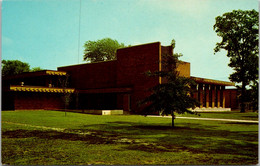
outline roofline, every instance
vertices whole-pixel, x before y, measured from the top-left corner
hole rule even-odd
[[[135,45],[127,47],[117,49],[117,50],[128,49],[129,48],[142,46],[147,45],[155,44],[158,43],[161,47],[161,42],[157,41],[158,42],[154,42],[142,44]]]
[[[95,62],[86,63],[80,64],[70,65],[57,67],[57,69],[62,68],[69,67],[78,66],[85,65],[96,64],[103,63],[107,62],[116,61],[116,59],[114,60],[110,60]],[[158,43],[160,47],[161,45],[162,47],[161,42],[159,41],[155,41],[157,42],[154,42],[142,44],[135,45],[122,48],[117,49],[117,51],[119,50],[128,49],[130,48],[143,46],[147,45],[156,44]],[[164,47],[169,47],[167,46],[163,46]],[[190,62],[185,62],[188,63]]]
[[[20,78],[33,77],[48,75],[65,75],[68,73],[64,71],[48,70],[42,70],[40,71],[30,72],[26,72],[19,74],[7,76],[3,76],[2,78],[3,80],[16,79]]]
[[[57,67],[57,69],[62,68],[68,67],[79,66],[87,65],[96,64],[110,62],[116,61],[116,59],[114,60],[110,60],[95,62],[86,63],[71,65]],[[59,71],[59,70],[58,69],[58,71]]]
[[[216,85],[227,86],[235,86],[235,83],[224,81],[210,79],[197,77],[191,76],[189,77],[197,83],[204,83]]]

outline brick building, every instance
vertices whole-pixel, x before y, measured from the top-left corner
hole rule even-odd
[[[6,97],[3,101],[3,108],[20,109],[59,109],[63,107],[61,98],[64,88],[61,88],[57,81],[59,76],[69,74],[70,78],[69,83],[71,84],[66,88],[73,96],[70,105],[70,109],[122,109],[126,111],[138,113],[142,108],[137,105],[140,101],[150,94],[148,89],[162,82],[161,77],[147,77],[145,73],[148,71],[159,71],[163,69],[162,58],[162,54],[173,54],[173,50],[171,46],[161,46],[160,42],[153,43],[123,48],[117,50],[117,60],[96,63],[75,65],[71,66],[58,67],[58,71],[45,71],[30,73],[26,73],[3,79],[4,93]],[[189,77],[197,83],[197,86],[193,87],[197,91],[193,95],[201,104],[200,108],[209,110],[214,109],[223,110],[228,104],[229,108],[237,105],[234,94],[225,89],[226,86],[234,86],[234,84],[229,82],[201,78],[190,76],[190,63],[184,62],[178,65],[178,70],[181,76]],[[44,92],[40,90],[42,88],[46,90]],[[25,85],[20,85],[22,81]],[[227,102],[226,97],[229,97]]]
[[[37,109],[64,109],[64,103],[62,97],[64,93],[74,93],[76,89],[72,88],[63,88],[60,84],[58,80],[66,76],[66,72],[46,70],[35,72],[29,72],[11,76],[3,77],[2,80],[2,91],[3,89],[2,98],[2,110],[19,110],[28,109],[32,110]]]

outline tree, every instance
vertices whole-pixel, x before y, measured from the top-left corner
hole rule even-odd
[[[258,79],[258,55],[259,51],[258,44],[258,25],[259,27],[258,18],[258,12],[254,10],[245,11],[239,10],[234,10],[231,12],[226,13],[221,16],[216,17],[216,22],[213,28],[218,36],[222,37],[222,41],[216,44],[214,51],[216,53],[223,49],[227,51],[227,55],[230,59],[229,67],[234,68],[234,73],[231,74],[229,78],[232,82],[242,83],[241,88],[241,112],[245,112],[245,100],[246,86],[251,84]]]
[[[71,101],[72,94],[67,91],[67,89],[69,86],[69,76],[70,78],[69,74],[64,75],[66,76],[60,76],[59,79],[60,86],[62,87],[63,91],[62,99],[64,103],[65,116],[66,118],[67,113],[67,109]]]
[[[39,67],[35,67],[31,69],[30,70],[30,65],[28,63],[19,61],[20,60],[2,60],[2,76],[8,76],[13,75],[20,74],[24,72],[32,72],[39,71],[43,70],[43,69]]]
[[[43,69],[39,67],[35,67],[31,69],[30,68],[30,72],[34,72],[43,70]]]
[[[111,60],[117,59],[116,58],[116,53],[117,49],[122,48],[126,47],[125,46],[123,43],[119,43],[117,40],[113,40],[109,38],[105,38],[100,40],[94,41],[87,41],[84,45],[85,48],[84,53],[84,60],[86,61],[90,61],[91,63],[96,62]]]
[[[257,80],[256,82],[249,86],[251,87],[249,90],[250,97],[251,101],[251,105],[252,109],[254,112],[257,111],[258,111],[258,103],[259,105],[258,98],[259,94],[258,92],[258,88],[259,84]]]
[[[198,101],[191,97],[192,91],[191,87],[195,84],[191,79],[184,77],[179,76],[179,72],[177,70],[177,66],[182,62],[177,59],[182,55],[178,54],[172,55],[163,55],[163,59],[162,63],[164,66],[165,71],[147,72],[148,76],[162,77],[166,81],[151,88],[152,94],[143,100],[141,103],[146,105],[142,113],[146,115],[153,112],[160,112],[160,114],[165,115],[171,114],[172,118],[172,127],[174,127],[175,112],[179,114],[187,113],[194,114],[190,109],[190,107],[194,109],[196,105],[199,105]]]
[[[19,74],[25,72],[29,72],[30,70],[30,65],[28,63],[22,62],[18,60],[2,60],[2,76],[6,76]]]

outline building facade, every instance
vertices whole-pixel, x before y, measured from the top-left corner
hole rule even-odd
[[[51,96],[55,94],[57,100],[62,97],[63,91],[51,92],[53,88],[65,89],[60,87],[57,82],[57,75],[70,75],[69,86],[65,88],[73,94],[73,96],[69,106],[72,109],[107,109],[111,110],[116,109],[122,109],[127,112],[137,113],[142,110],[142,106],[139,106],[139,102],[151,94],[150,93],[149,89],[163,81],[160,77],[148,77],[146,74],[147,71],[161,71],[164,67],[162,62],[163,60],[163,54],[173,54],[173,48],[170,46],[161,46],[161,42],[154,42],[156,43],[151,43],[119,49],[117,51],[117,59],[110,61],[58,67],[58,71],[43,71],[37,75],[36,72],[27,77],[23,74],[13,77],[18,77],[15,83],[10,81],[16,80],[13,78],[9,78],[9,82],[5,83],[5,92],[8,92],[9,96],[17,96],[16,98],[11,100],[15,103],[13,107],[15,109],[30,109],[25,105],[23,107],[15,105],[21,96],[17,95],[17,91],[22,92],[22,95],[35,95],[42,96],[39,98],[46,98],[46,95]],[[221,81],[190,76],[190,63],[186,62],[182,62],[177,69],[180,75],[194,80],[198,85],[193,87],[196,92],[192,95],[201,103],[200,108],[215,109],[225,108],[227,103],[231,106],[233,105],[228,102],[226,102],[226,97],[228,94],[226,86],[234,86],[234,84],[229,82]],[[45,86],[49,91],[45,93],[41,92],[38,90],[25,91],[14,90],[14,86],[19,89],[29,85],[27,83],[29,78],[32,79],[37,76],[39,78],[37,86]],[[22,102],[27,103],[31,100],[25,97]],[[24,82],[24,85],[18,85],[18,82]],[[48,73],[53,72],[52,76],[46,73]],[[232,103],[234,96],[229,95],[232,99]],[[61,108],[62,106],[57,105],[57,108]],[[26,77],[28,80],[23,81]]]
[[[64,80],[65,75],[66,77],[66,72],[46,70],[35,72],[29,72],[11,76],[3,77],[2,80],[2,110],[27,110],[50,109],[55,109],[55,110],[64,108],[64,103],[63,98],[64,94],[73,94],[76,90],[73,88],[65,88],[60,84],[60,80]]]

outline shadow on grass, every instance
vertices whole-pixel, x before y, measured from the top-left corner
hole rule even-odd
[[[34,137],[42,139],[46,139],[50,140],[53,139],[57,139],[73,141],[84,141],[85,143],[92,144],[103,144],[114,143],[108,139],[100,137],[97,137],[93,135],[81,135],[77,134],[60,132],[56,131],[52,131],[48,130],[49,131],[37,130],[32,130],[34,131],[27,130],[23,130],[19,129],[19,130],[6,131],[2,133],[2,137],[5,138],[25,138]]]
[[[225,124],[238,125],[245,125],[249,126],[250,124],[250,126],[259,125],[257,123],[243,122],[225,122]]]
[[[243,116],[241,116],[246,118],[249,119],[254,120],[258,120],[258,115],[253,115],[255,116],[251,115],[252,116],[249,115],[245,116],[247,115]]]
[[[213,126],[193,123],[179,123],[174,129],[170,126],[165,126],[165,123],[150,124],[144,123],[116,121],[117,122],[109,122],[105,124],[85,125],[78,129],[70,130],[70,133],[54,131],[34,130],[22,130],[6,131],[2,133],[2,138],[23,138],[34,137],[42,139],[57,139],[73,141],[82,141],[86,144],[125,144],[125,149],[142,151],[155,153],[166,152],[176,152],[185,151],[195,153],[226,154],[231,154],[255,157],[258,157],[258,145],[250,142],[251,141],[257,142],[258,138],[258,134],[255,132],[237,132],[217,129],[217,126]],[[88,135],[74,134],[74,132],[87,132],[91,131],[92,134]],[[125,142],[119,141],[123,139],[131,140]],[[96,128],[91,130],[87,128]]]
[[[115,122],[109,122],[105,124],[85,125],[81,127],[84,129],[91,128],[95,127],[99,131],[101,131],[107,134],[107,133],[111,133],[123,135],[127,135],[138,136],[158,134],[158,135],[163,134],[172,135],[179,135],[183,136],[187,135],[197,137],[201,137],[201,138],[205,137],[224,136],[229,139],[233,139],[240,138],[237,136],[257,136],[257,133],[248,131],[242,132],[231,131],[227,130],[219,129],[219,126],[201,124],[197,123],[178,123],[173,129],[170,125],[168,126],[167,126],[163,123],[150,124],[138,122],[131,122],[117,121]],[[231,124],[250,125],[258,125],[256,124],[248,123],[230,122],[226,122],[224,123],[228,125]],[[78,129],[81,130],[83,129]]]
[[[125,137],[144,140],[147,143],[133,144],[128,145],[127,149],[134,150],[138,150],[150,152],[169,152],[188,151],[194,153],[228,154],[247,155],[253,156],[257,157],[258,151],[258,145],[249,142],[252,141],[257,141],[258,134],[256,132],[248,131],[234,131],[224,130],[218,129],[218,126],[214,126],[192,123],[179,123],[174,129],[170,126],[165,126],[165,123],[160,124],[154,124],[127,122],[118,121],[116,122],[111,122],[104,124],[94,125],[101,130],[115,132],[121,136],[119,137]],[[92,125],[87,125],[82,128],[92,127]]]

